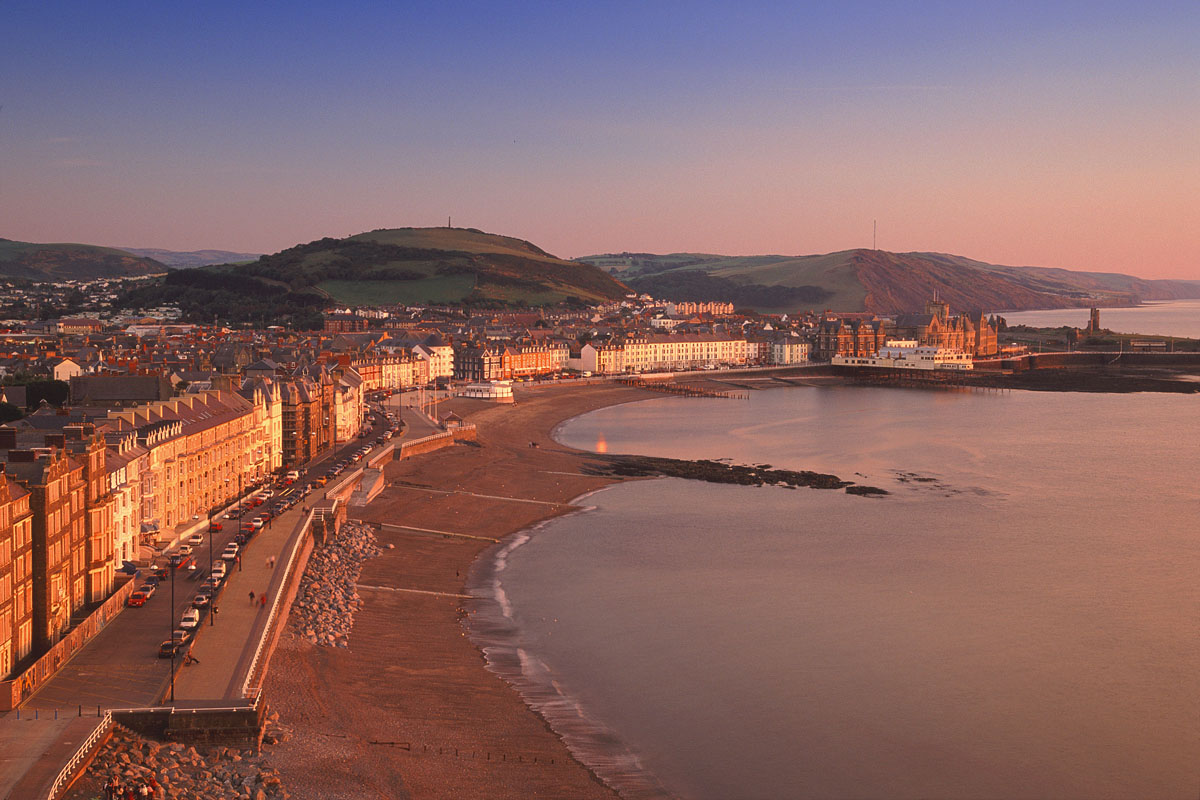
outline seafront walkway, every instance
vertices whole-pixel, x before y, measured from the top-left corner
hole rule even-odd
[[[307,512],[303,509],[309,504],[295,506],[271,522],[248,543],[239,565],[229,574],[219,600],[216,615],[209,614],[198,631],[190,652],[198,662],[183,667],[178,671],[174,684],[174,702],[242,699],[243,682],[257,646],[265,631],[267,619],[282,585],[285,571],[293,548],[303,534]]]
[[[320,489],[272,521],[247,542],[216,601],[216,614],[203,617],[191,649],[198,663],[177,667],[173,703],[168,699],[171,694],[171,660],[157,657],[158,646],[174,630],[208,570],[198,568],[191,577],[175,574],[175,603],[171,604],[171,580],[164,581],[146,606],[127,609],[118,615],[17,710],[0,714],[0,797],[9,800],[39,799],[102,721],[102,714],[110,709],[145,708],[161,704],[188,707],[219,705],[242,699],[242,685],[263,639],[267,618],[283,584],[283,572],[294,545],[302,535],[308,508],[325,495]],[[360,446],[354,440],[306,468],[306,474],[319,475],[334,461]],[[226,528],[211,541],[214,557],[219,557],[219,542],[233,537],[237,522],[222,520]],[[205,533],[206,541],[196,548],[202,563],[208,564],[210,535]],[[255,606],[249,604],[249,591],[256,593]],[[266,606],[258,599],[267,592]]]

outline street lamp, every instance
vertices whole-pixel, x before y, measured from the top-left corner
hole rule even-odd
[[[213,524],[213,511],[209,512],[209,525],[207,533],[210,568],[209,572],[210,576],[213,562],[212,555],[212,540],[214,535]],[[215,593],[211,589],[216,587],[210,587],[209,600],[209,611],[210,627],[215,626],[215,616],[212,612],[213,603],[215,599]],[[229,484],[229,479],[225,478],[225,483]]]
[[[176,611],[175,602],[175,573],[181,560],[180,556],[176,553],[169,556],[169,562],[171,570],[171,594],[170,615],[169,637],[171,644],[170,702],[174,703],[175,699],[174,687],[175,669],[176,645],[174,639],[174,615]]]

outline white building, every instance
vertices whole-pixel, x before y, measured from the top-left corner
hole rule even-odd
[[[887,340],[886,345],[873,356],[861,357],[836,355],[832,357],[831,363],[836,366],[844,366],[887,369],[920,370],[939,370],[960,371],[973,369],[972,355],[957,349],[928,346],[920,346],[916,340]]]

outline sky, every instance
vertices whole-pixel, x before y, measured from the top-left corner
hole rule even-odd
[[[455,2],[55,2],[0,5],[0,238],[125,246],[270,252],[315,239],[392,227],[454,224],[524,238],[561,257],[625,251],[800,255],[871,246],[874,220],[881,250],[949,252],[991,262],[1200,280],[1200,3],[1013,2]]]

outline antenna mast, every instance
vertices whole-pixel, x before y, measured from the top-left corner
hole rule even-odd
[[[877,251],[877,221],[873,219],[873,244],[872,249]]]

